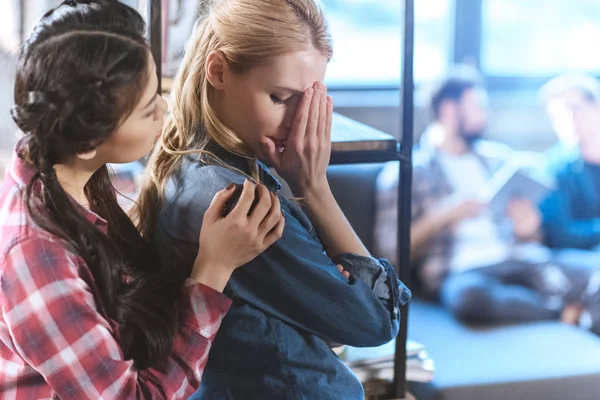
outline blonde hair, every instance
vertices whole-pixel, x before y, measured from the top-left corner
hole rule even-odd
[[[182,156],[192,153],[207,153],[206,146],[212,140],[228,151],[246,158],[250,167],[250,177],[258,181],[258,169],[257,162],[234,132],[225,126],[209,103],[213,89],[206,77],[206,64],[209,54],[214,51],[221,51],[233,72],[242,73],[267,62],[270,58],[294,51],[300,51],[313,47],[331,59],[333,51],[331,38],[321,7],[313,0],[211,0],[204,3],[202,15],[196,23],[180,68],[174,80],[171,95],[171,114],[164,129],[161,141],[150,157],[144,184],[132,217],[144,235],[148,238],[152,233],[157,210],[163,197],[168,179],[181,164]]]

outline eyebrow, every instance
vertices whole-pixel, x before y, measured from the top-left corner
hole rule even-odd
[[[298,90],[287,87],[279,86],[275,86],[276,89],[284,90],[292,93],[295,95],[300,95],[304,92],[299,90]]]

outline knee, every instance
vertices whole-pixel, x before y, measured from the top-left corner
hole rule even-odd
[[[490,302],[490,289],[482,282],[472,283],[461,287],[454,291],[447,293],[445,301],[447,307],[454,317],[462,321],[467,322],[479,321],[485,319]]]

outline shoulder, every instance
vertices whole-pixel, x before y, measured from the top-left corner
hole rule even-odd
[[[80,258],[66,247],[62,241],[34,233],[15,242],[3,253],[0,262],[0,275],[2,282],[2,291],[8,290],[16,294],[19,287],[38,288],[43,288],[46,284],[79,276]]]
[[[556,165],[554,171],[557,182],[562,183],[571,183],[573,179],[576,179],[584,174],[584,168],[585,168],[583,160],[578,159],[576,160],[572,160],[565,162],[561,165]]]
[[[19,185],[11,178],[7,176],[0,188],[0,231],[0,262],[4,259],[8,252],[14,247],[21,243],[25,243],[51,241],[60,242],[61,239],[37,225],[29,213],[26,198],[26,188]],[[34,210],[40,218],[47,220],[47,214],[39,196],[34,195],[32,202],[32,206]]]
[[[171,237],[191,241],[197,240],[205,213],[209,207],[216,193],[225,188],[232,183],[243,183],[245,176],[223,166],[203,164],[199,162],[183,162],[180,169],[170,178],[165,195],[165,200],[158,213],[158,223]]]
[[[413,158],[413,172],[416,174],[426,174],[432,168],[434,161],[436,157],[436,152],[433,148],[418,146],[413,150],[412,160]]]
[[[475,144],[474,149],[475,153],[482,157],[487,159],[501,161],[505,161],[515,154],[515,152],[512,148],[505,144],[499,142],[488,140],[480,140]]]
[[[394,190],[397,188],[399,180],[399,162],[395,161],[391,161],[386,163],[378,174],[376,182],[376,187],[378,191]]]
[[[225,166],[208,164],[203,163],[193,158],[187,158],[182,164],[180,170],[176,172],[169,182],[166,195],[166,207],[194,207],[197,211],[199,206],[204,210],[209,206],[215,194],[232,183],[243,183],[245,177],[240,173]]]

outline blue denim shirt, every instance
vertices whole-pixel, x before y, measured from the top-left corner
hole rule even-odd
[[[330,342],[357,346],[378,346],[395,338],[399,329],[399,306],[410,300],[410,291],[397,279],[393,268],[387,261],[345,253],[332,261],[327,255],[313,225],[297,205],[279,195],[286,221],[283,237],[251,262],[235,271],[224,292],[234,301],[223,322],[213,345],[200,389],[192,399],[280,400],[364,400],[363,389],[358,380],[329,347]],[[168,186],[165,203],[159,213],[154,241],[164,267],[184,278],[189,274],[198,249],[198,240],[203,216],[216,192],[233,182],[243,183],[244,176],[225,167],[201,162],[199,156],[187,156]],[[228,165],[248,172],[247,161],[217,147],[212,152]],[[261,182],[275,193],[282,187],[264,165],[260,164]],[[338,271],[336,263],[341,265],[352,274],[349,280]]]

